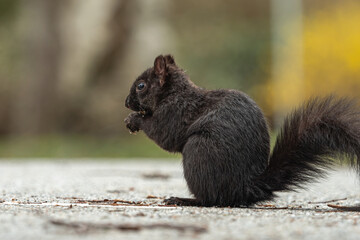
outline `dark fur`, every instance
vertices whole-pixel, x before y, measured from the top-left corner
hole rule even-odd
[[[172,198],[167,202],[188,205],[215,206],[231,206],[250,205],[260,201],[273,199],[275,191],[291,190],[324,175],[324,170],[332,165],[332,157],[345,156],[358,171],[360,167],[360,114],[355,103],[347,99],[338,99],[334,97],[316,98],[306,103],[287,117],[272,154],[270,156],[269,130],[262,112],[255,102],[242,92],[233,90],[222,90],[208,91],[195,86],[183,70],[178,67],[172,57],[162,55],[155,58],[154,67],[147,70],[137,78],[126,101],[126,106],[134,111],[125,121],[131,131],[143,130],[148,136],[164,149],[171,152],[182,152],[184,175],[189,188],[195,199]],[[142,91],[137,91],[136,87],[141,81],[147,85]]]

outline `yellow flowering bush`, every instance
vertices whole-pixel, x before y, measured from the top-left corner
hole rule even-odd
[[[303,24],[303,36],[291,36],[290,45],[288,51],[296,50],[295,48],[300,46],[302,49],[302,75],[300,81],[292,72],[291,62],[288,66],[283,66],[281,79],[269,79],[265,85],[255,86],[253,93],[269,115],[280,112],[285,112],[304,99],[314,95],[324,95],[330,93],[334,93],[341,96],[345,95],[360,98],[360,1],[339,1],[337,4],[328,6],[319,10],[313,11],[304,15]]]

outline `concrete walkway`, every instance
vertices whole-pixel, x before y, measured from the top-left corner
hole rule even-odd
[[[360,188],[356,176],[349,171],[339,170],[321,183],[311,185],[308,190],[295,193],[281,193],[276,201],[265,203],[255,208],[206,208],[184,207],[161,207],[162,198],[172,196],[190,197],[182,176],[181,163],[177,160],[166,161],[142,160],[59,160],[53,161],[37,160],[20,161],[1,160],[0,165],[0,239],[149,239],[289,239],[360,239],[360,212],[339,212],[326,204],[352,205],[360,202]]]

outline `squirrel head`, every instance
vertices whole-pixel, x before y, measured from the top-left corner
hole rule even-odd
[[[182,71],[175,63],[174,58],[170,55],[159,55],[154,62],[154,66],[144,71],[134,82],[126,99],[125,106],[130,109],[134,111],[139,112],[144,115],[151,115],[155,109],[158,103],[163,97],[166,93],[170,91],[170,86],[175,85],[172,83],[173,75]]]

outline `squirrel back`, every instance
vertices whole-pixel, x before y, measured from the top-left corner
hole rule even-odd
[[[251,98],[242,92],[233,90],[219,90],[209,91],[195,86],[183,70],[176,65],[172,56],[168,55],[164,56],[160,55],[155,59],[154,66],[147,70],[136,79],[126,100],[126,106],[134,111],[125,121],[130,131],[142,130],[161,147],[168,151],[182,153],[184,175],[189,188],[195,199],[172,198],[167,202],[185,205],[218,206],[234,206],[249,205],[262,201],[273,199],[276,191],[292,190],[325,175],[325,170],[333,165],[333,158],[347,159],[356,170],[360,170],[360,112],[355,101],[331,96],[323,98],[314,98],[301,106],[287,117],[271,154],[269,133],[265,118],[261,110]]]

